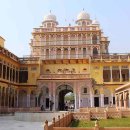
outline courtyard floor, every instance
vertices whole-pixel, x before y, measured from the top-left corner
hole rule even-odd
[[[0,116],[0,130],[43,130],[43,122],[29,122],[25,121],[27,122],[23,121],[16,121],[13,116]]]

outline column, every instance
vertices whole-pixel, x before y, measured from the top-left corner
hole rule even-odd
[[[114,95],[115,94],[111,93],[111,101],[110,99],[111,103],[111,106],[115,105],[113,103],[113,99]]]
[[[76,87],[76,83],[74,83],[74,87],[73,90],[74,88],[74,92],[75,104],[75,110],[77,110],[77,92]]]
[[[120,82],[122,82],[122,75],[121,70],[121,66],[119,66],[120,78]]]
[[[78,92],[79,98],[79,110],[81,107],[81,98],[80,87],[79,88]]]
[[[10,92],[10,86],[8,89],[8,94],[7,99],[8,97],[7,106],[10,107],[9,105],[10,103],[9,104]]]
[[[130,109],[130,88],[128,92],[129,92],[129,106],[128,106]]]
[[[130,80],[130,66],[129,68],[129,82]]]
[[[60,58],[63,59],[64,55],[63,56],[64,52],[63,53],[64,49],[62,46],[61,50],[61,54]]]
[[[13,91],[14,90],[10,89],[10,107],[12,107],[13,95]]]
[[[5,108],[6,96],[6,87],[4,90],[3,96],[4,94],[4,100],[3,98],[4,102],[3,105]]]
[[[49,47],[49,54],[48,58],[51,59],[51,49]]]
[[[27,93],[27,107],[30,107],[30,96],[31,90],[28,90]]]
[[[2,100],[1,102],[2,98],[2,87],[0,87],[0,108],[1,106]]]
[[[76,54],[76,60],[78,57],[78,47],[75,48]]]
[[[17,89],[17,96],[16,94],[17,98],[17,109],[19,107],[18,102],[19,104],[19,99],[18,94],[19,96],[19,91]]]
[[[100,96],[101,98],[100,102],[101,100],[101,105],[100,103],[101,107],[104,107],[104,94],[102,94]]]
[[[5,64],[5,69],[6,67],[5,72],[6,70],[5,74],[5,78],[7,81],[7,64]]]
[[[56,109],[56,98],[55,95],[56,97],[55,93],[56,94],[55,90],[56,92],[55,83],[53,81],[53,103],[54,101],[53,108],[54,112]]]
[[[10,80],[10,64],[9,66],[9,82]]]
[[[122,106],[122,103],[121,94],[119,94],[119,108],[123,107]]]
[[[70,39],[70,35],[68,35],[68,43],[66,44],[71,45],[70,42],[71,44]]]
[[[117,93],[115,96],[115,107],[118,108],[119,106],[118,107],[119,103],[119,97]]]
[[[94,96],[92,92],[91,91],[90,97],[90,101],[91,105],[90,103],[91,107],[94,107]]]
[[[2,70],[1,77],[3,80],[3,61],[1,62],[2,64]]]
[[[65,45],[64,44],[63,38],[64,40],[64,35],[62,33],[61,35],[61,45]]]
[[[97,44],[99,44],[99,39],[100,39],[98,35],[97,37]]]
[[[68,49],[68,58],[69,60],[71,56],[70,55],[71,48],[69,46]]]
[[[14,66],[14,82],[16,82],[16,68]]]
[[[94,44],[92,42],[92,33],[90,36],[90,44]]]
[[[112,66],[110,66],[110,82],[113,82],[112,73]]]
[[[14,99],[13,98],[14,102],[14,106],[13,106],[15,109],[15,104],[16,100],[15,95],[15,88],[14,91],[14,97],[13,95]]]

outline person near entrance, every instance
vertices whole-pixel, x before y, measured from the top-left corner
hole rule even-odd
[[[51,112],[54,104],[53,101],[50,100],[50,110]]]

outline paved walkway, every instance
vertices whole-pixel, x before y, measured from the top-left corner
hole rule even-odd
[[[43,130],[43,122],[28,122],[26,121],[27,122],[22,121],[18,121],[14,120],[14,117],[12,116],[0,116],[0,130]]]

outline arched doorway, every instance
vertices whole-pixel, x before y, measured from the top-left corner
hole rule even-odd
[[[62,111],[65,110],[65,105],[66,107],[67,102],[65,102],[65,95],[71,92],[72,93],[73,93],[73,89],[70,85],[64,84],[62,85],[61,85],[58,87],[56,93],[57,91],[58,99],[58,110]]]
[[[38,101],[37,105],[40,107],[43,106],[43,109],[48,110],[49,108],[49,100],[50,102],[49,95],[49,88],[46,86],[41,87],[38,91],[39,91],[38,97]]]

